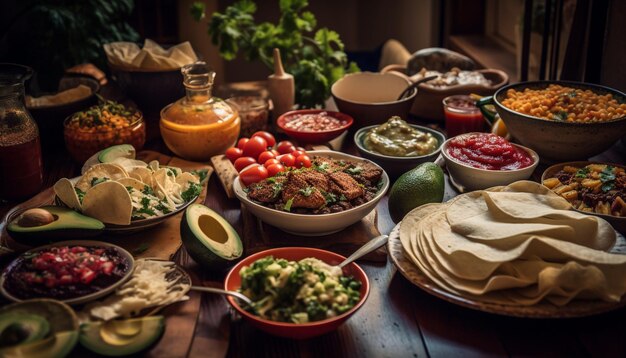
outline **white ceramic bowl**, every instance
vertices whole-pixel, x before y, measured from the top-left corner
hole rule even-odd
[[[297,214],[278,210],[266,207],[250,200],[245,193],[238,177],[234,180],[234,191],[236,196],[249,211],[263,221],[284,231],[298,235],[309,236],[320,236],[330,234],[341,230],[359,221],[371,212],[389,188],[389,178],[383,169],[382,179],[382,185],[375,197],[371,200],[359,206],[337,213],[315,215],[311,214]],[[325,150],[306,152],[311,156],[318,155],[340,160],[345,160],[353,162],[365,162],[373,164],[380,168],[381,167],[368,160],[339,152]]]
[[[533,164],[525,168],[514,170],[489,170],[472,167],[449,156],[447,150],[450,141],[456,137],[447,140],[442,146],[441,153],[444,159],[449,173],[455,182],[467,190],[477,190],[484,189],[496,186],[507,185],[516,181],[529,179],[539,162],[539,157],[537,153],[531,149],[523,146],[512,143],[515,146],[529,153],[533,159]]]

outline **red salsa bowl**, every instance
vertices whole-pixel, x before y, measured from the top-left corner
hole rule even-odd
[[[355,262],[343,267],[343,274],[351,276],[356,280],[361,282],[360,299],[352,308],[342,314],[323,320],[297,324],[267,320],[253,314],[240,307],[235,298],[228,295],[227,299],[231,306],[247,321],[253,326],[272,335],[296,339],[305,339],[321,335],[335,330],[359,309],[365,302],[368,296],[370,287],[368,278],[363,270]],[[285,247],[266,250],[249,256],[242,260],[230,270],[226,277],[224,286],[226,290],[237,291],[241,285],[240,271],[245,266],[249,266],[257,260],[269,256],[285,259],[291,261],[298,261],[305,258],[316,258],[330,265],[336,265],[342,262],[346,257],[329,251],[319,249],[302,247]]]
[[[316,144],[325,143],[336,138],[349,128],[354,122],[352,117],[344,113],[317,109],[307,109],[305,110],[296,110],[285,113],[277,119],[277,125],[288,135],[303,144]]]

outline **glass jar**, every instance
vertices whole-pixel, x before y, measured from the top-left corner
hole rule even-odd
[[[259,96],[236,96],[226,100],[227,103],[237,110],[241,118],[241,126],[240,137],[251,137],[256,131],[265,131],[268,129],[269,105],[265,99]]]
[[[443,102],[444,113],[445,119],[445,128],[449,139],[457,135],[473,132],[483,132],[485,128],[485,121],[479,108],[475,105],[475,101],[470,96],[464,95],[455,95],[444,98]]]
[[[12,64],[0,64],[0,198],[8,200],[24,199],[35,194],[40,190],[43,180],[41,151],[39,131],[35,121],[25,107],[24,98],[24,82],[30,78],[33,72],[31,68],[24,66]]]
[[[196,62],[196,63],[184,66],[181,70],[184,78],[183,83],[186,89],[186,96],[164,108],[161,112],[160,129],[162,137],[168,148],[177,155],[183,158],[196,161],[208,161],[212,156],[224,153],[228,148],[234,145],[239,135],[241,122],[238,112],[221,99],[212,97],[211,91],[215,75],[204,62]]]

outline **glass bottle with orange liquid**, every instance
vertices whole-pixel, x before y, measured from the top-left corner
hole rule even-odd
[[[224,153],[226,149],[234,145],[239,135],[241,121],[238,112],[221,99],[212,97],[211,91],[215,75],[203,61],[184,66],[181,70],[184,77],[183,83],[186,89],[186,96],[164,108],[161,112],[160,129],[162,137],[168,148],[178,156],[187,159],[197,161],[208,161],[212,156]]]
[[[41,148],[38,128],[34,120],[26,109],[24,103],[24,82],[32,76],[32,69],[28,67],[14,64],[0,64],[0,199],[7,200],[15,200],[24,199],[37,193],[40,189],[43,181]]]

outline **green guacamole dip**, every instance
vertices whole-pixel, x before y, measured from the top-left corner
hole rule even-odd
[[[367,149],[380,154],[391,156],[401,157],[420,156],[429,154],[435,151],[439,145],[438,141],[432,134],[423,132],[412,127],[406,122],[399,117],[395,116],[390,118],[387,122],[367,132],[363,141],[363,145]]]

